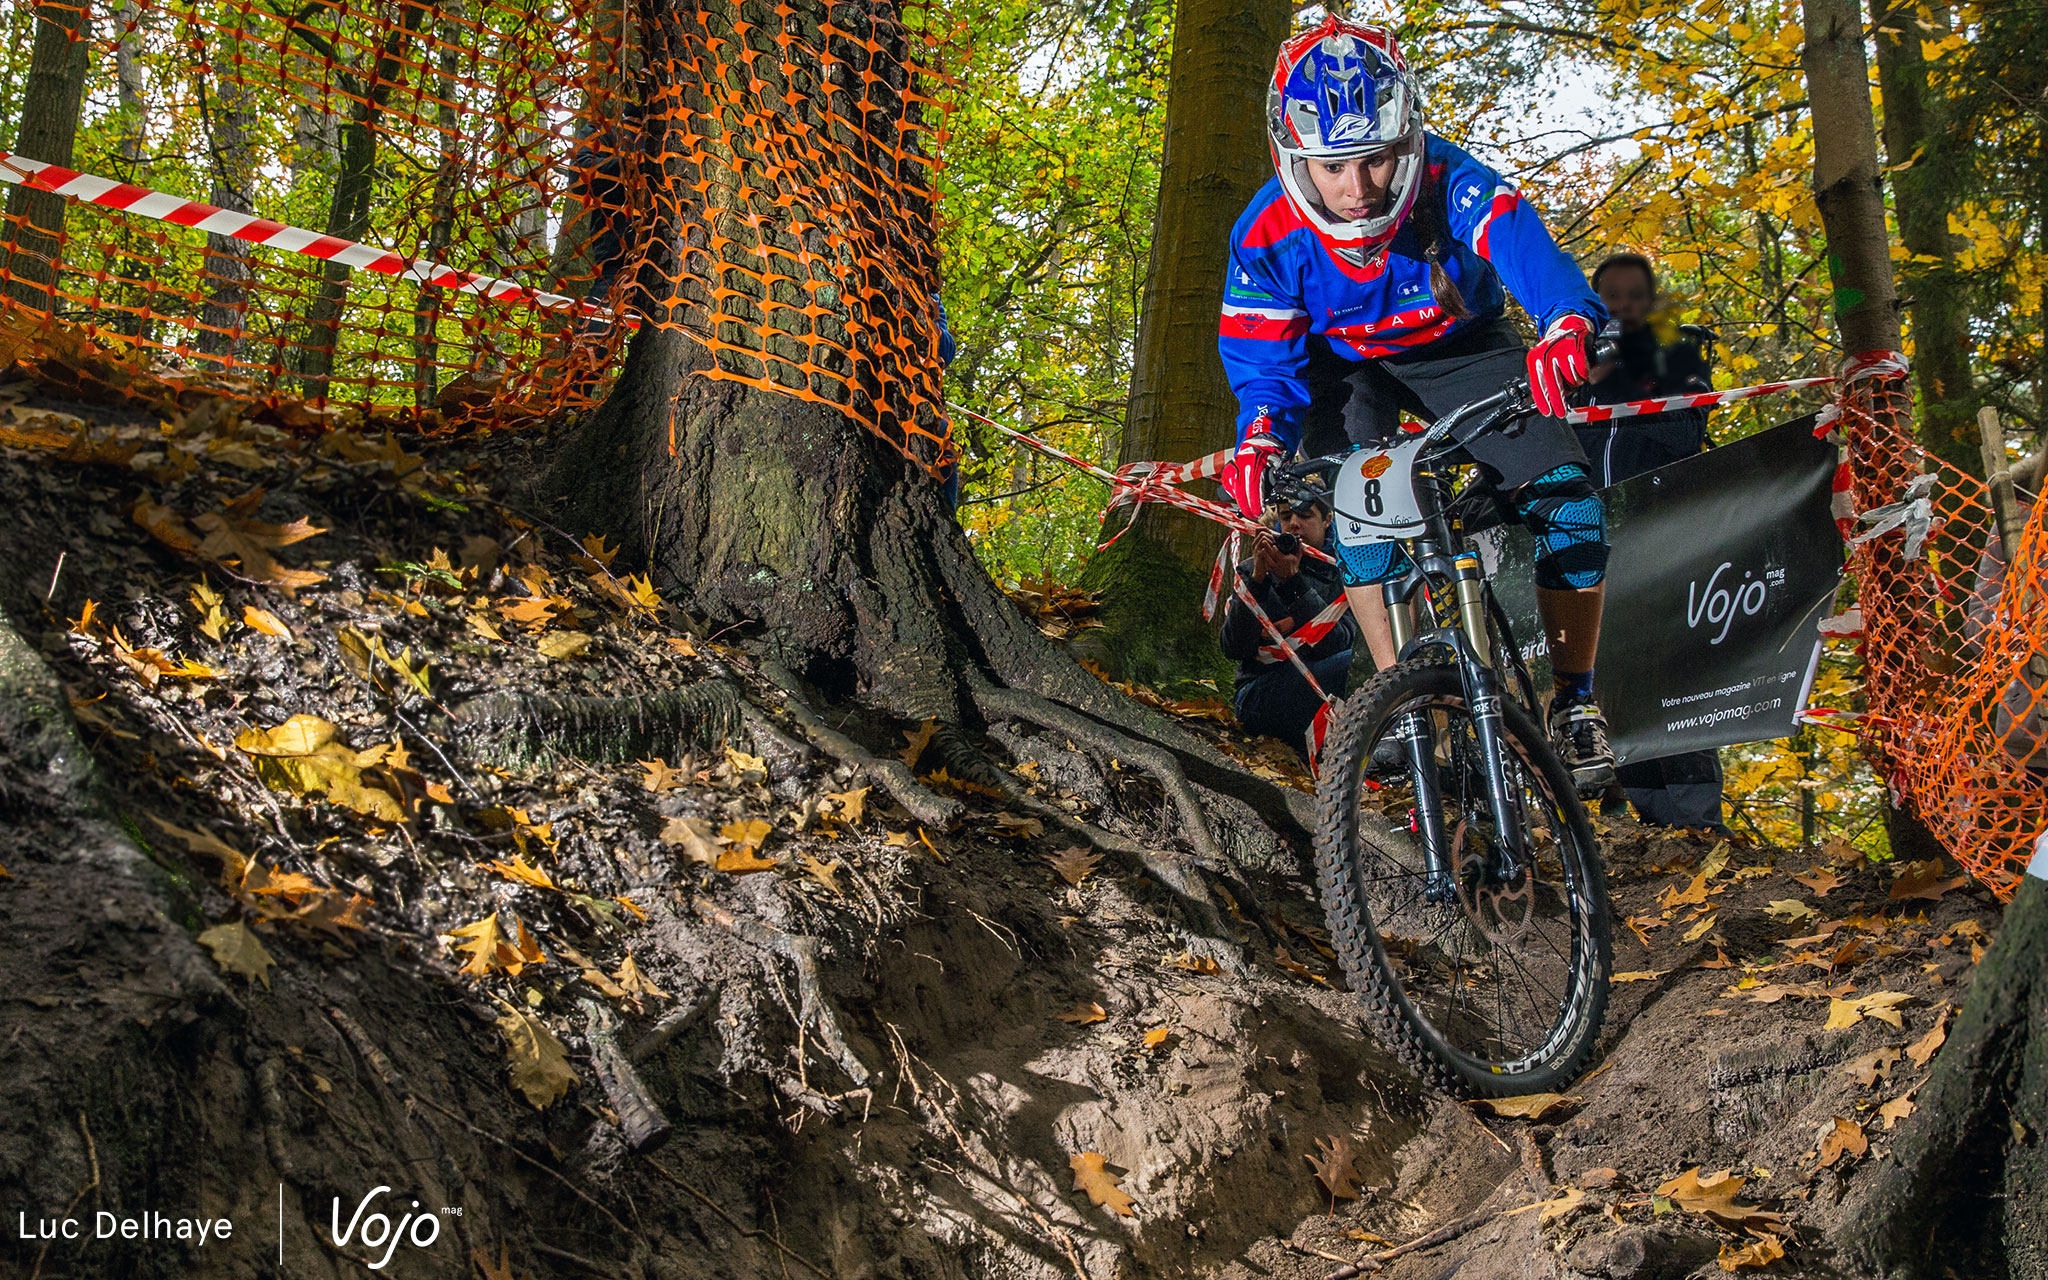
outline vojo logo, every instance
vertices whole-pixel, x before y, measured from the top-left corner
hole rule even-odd
[[[1708,629],[1718,629],[1709,642],[1717,646],[1727,637],[1737,617],[1755,616],[1764,610],[1770,587],[1783,587],[1787,571],[1782,567],[1768,567],[1760,578],[1750,570],[1744,570],[1741,579],[1724,578],[1733,567],[1732,562],[1721,562],[1702,587],[1696,578],[1688,583],[1687,627],[1696,631],[1704,621]]]
[[[374,1201],[392,1190],[389,1186],[380,1185],[371,1190],[356,1206],[344,1228],[341,1218],[342,1199],[335,1197],[332,1203],[331,1238],[337,1247],[348,1245],[353,1240],[370,1251],[383,1249],[382,1256],[366,1264],[372,1270],[380,1270],[388,1264],[401,1243],[421,1250],[437,1242],[441,1230],[439,1216],[432,1211],[420,1212],[419,1200],[411,1200],[411,1210],[403,1214],[395,1225],[384,1211],[369,1212]],[[439,1212],[452,1216],[461,1215],[460,1207],[446,1207]]]

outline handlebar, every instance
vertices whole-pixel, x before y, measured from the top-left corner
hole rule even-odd
[[[1449,440],[1454,448],[1461,446],[1491,430],[1504,428],[1510,421],[1534,415],[1535,408],[1525,377],[1510,381],[1496,394],[1462,405],[1439,418],[1422,436],[1425,448]],[[1306,481],[1322,472],[1334,473],[1342,464],[1345,455],[1331,455],[1270,467],[1266,473],[1273,497],[1284,499],[1299,497]],[[1611,338],[1598,334],[1588,344],[1588,364],[1596,366],[1616,359],[1620,346]],[[1323,476],[1321,482],[1325,494],[1333,487],[1333,474]],[[1478,424],[1467,430],[1465,425],[1478,419]]]

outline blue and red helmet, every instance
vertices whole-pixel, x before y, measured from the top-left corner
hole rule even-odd
[[[1276,169],[1289,200],[1330,249],[1362,267],[1382,255],[1412,209],[1422,182],[1422,112],[1420,86],[1407,67],[1392,31],[1329,17],[1281,46],[1268,96],[1268,126]],[[1400,158],[1382,211],[1361,220],[1342,220],[1322,205],[1307,168],[1311,161],[1357,158],[1393,151]]]

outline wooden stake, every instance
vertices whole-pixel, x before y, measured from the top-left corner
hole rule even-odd
[[[1980,448],[1987,481],[1988,494],[1995,518],[1995,527],[2004,559],[2008,565],[2026,522],[2026,513],[2017,502],[2000,419],[1996,408],[1988,405],[1980,408],[1977,415]]]

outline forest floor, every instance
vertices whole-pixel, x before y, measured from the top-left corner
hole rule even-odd
[[[1136,867],[1087,853],[938,766],[931,728],[830,707],[831,726],[968,805],[952,830],[922,828],[859,768],[814,752],[742,633],[709,634],[604,551],[516,506],[543,442],[534,432],[437,444],[285,420],[264,426],[207,400],[164,414],[87,409],[18,382],[0,386],[0,606],[0,730],[17,734],[0,753],[0,1202],[3,1269],[20,1276],[853,1277],[1324,1277],[1374,1271],[1395,1280],[1837,1274],[1826,1240],[1845,1190],[1881,1159],[1999,917],[1995,902],[1948,867],[1869,865],[1847,846],[1797,853],[1600,822],[1617,909],[1616,987],[1597,1064],[1568,1091],[1502,1113],[1429,1095],[1373,1043],[1326,947],[1305,850],[1282,849],[1237,872],[1257,902],[1231,899],[1241,973],[1191,950],[1172,898]],[[1156,848],[1171,832],[1142,776],[1017,731],[1000,754],[1031,793]],[[100,1222],[147,1215],[230,1220],[229,1239],[93,1238]],[[1245,743],[1200,704],[1175,705],[1190,725],[1271,777],[1303,786],[1278,745]]]

